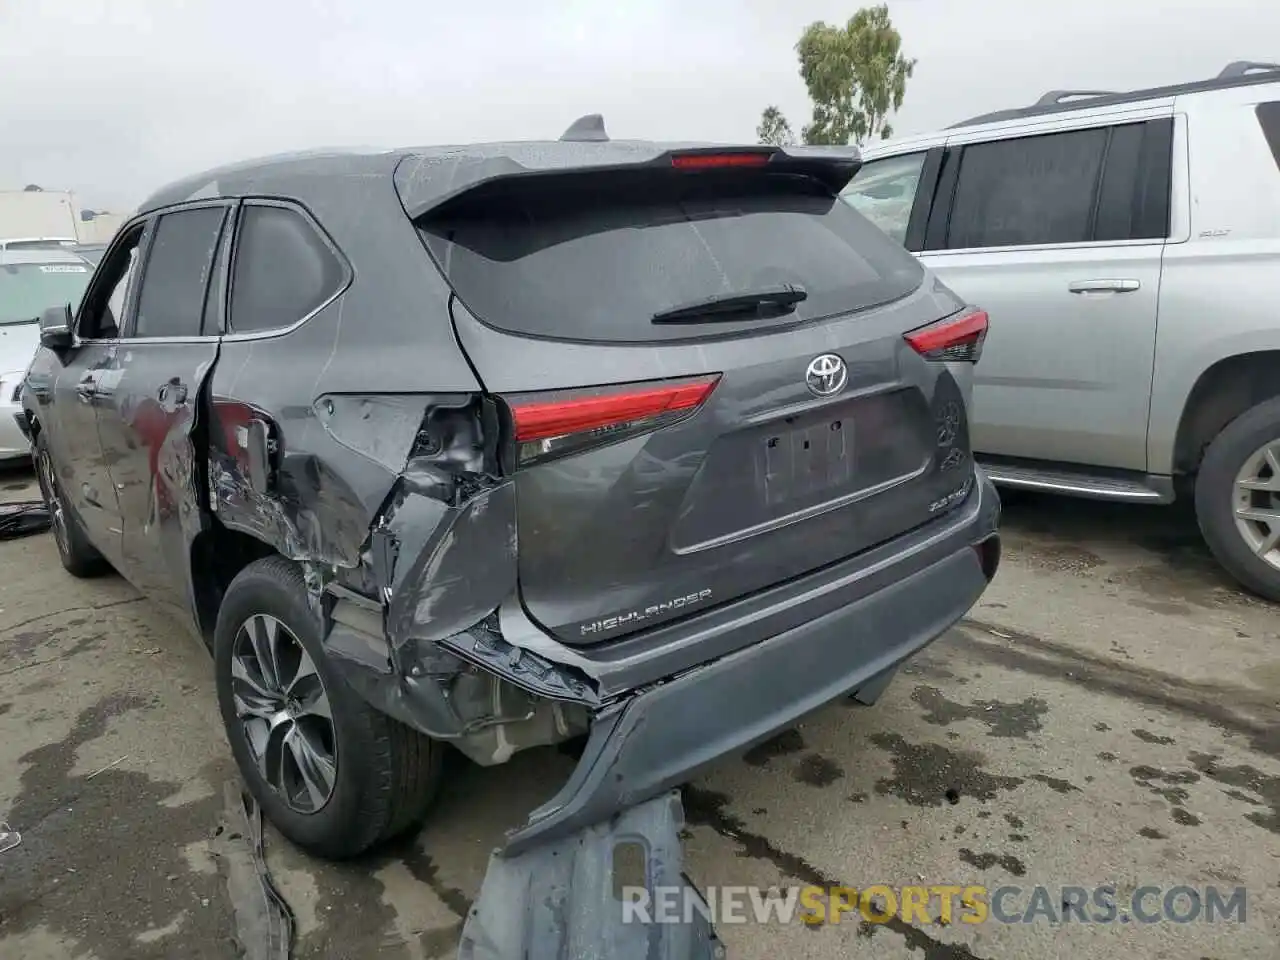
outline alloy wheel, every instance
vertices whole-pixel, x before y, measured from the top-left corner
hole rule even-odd
[[[1247,458],[1237,475],[1233,491],[1235,524],[1240,535],[1255,555],[1273,567],[1280,569],[1280,439],[1275,439],[1264,445]]]
[[[69,555],[70,551],[66,522],[66,515],[59,487],[56,480],[49,455],[46,450],[39,450],[37,457],[37,466],[39,478],[49,514],[51,529],[60,552],[65,556]]]
[[[291,809],[302,814],[315,814],[330,800],[336,781],[337,758],[336,739],[329,697],[314,662],[294,633],[282,622],[267,614],[250,616],[237,631],[231,658],[231,689],[235,710],[260,775]]]

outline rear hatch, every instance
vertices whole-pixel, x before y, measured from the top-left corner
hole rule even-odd
[[[790,166],[771,152],[678,153],[637,169],[570,171],[492,180],[451,199],[416,221],[424,242],[454,291],[452,313],[460,344],[488,392],[500,398],[509,434],[507,464],[517,483],[518,572],[522,600],[530,617],[567,644],[584,645],[608,641],[710,608],[849,557],[929,521],[962,501],[972,481],[962,369],[977,358],[986,317],[967,308],[905,252],[836,196],[852,169]]]

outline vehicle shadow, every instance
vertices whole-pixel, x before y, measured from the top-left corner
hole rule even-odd
[[[1166,506],[1127,504],[1021,491],[1002,491],[1003,514],[1000,528],[1014,546],[1031,540],[1070,542],[1081,546],[1135,548],[1157,556],[1172,568],[1211,576],[1223,582],[1232,583],[1218,566],[1203,539],[1190,505],[1182,503]]]

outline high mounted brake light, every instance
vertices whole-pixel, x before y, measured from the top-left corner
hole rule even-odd
[[[982,345],[988,329],[988,313],[979,309],[973,308],[907,333],[903,336],[913,349],[927,360],[977,363],[980,356]]]
[[[756,151],[751,152],[717,153],[698,153],[676,154],[671,157],[672,168],[692,170],[699,170],[729,168],[749,168],[766,166],[770,161],[773,153]]]
[[[720,379],[720,374],[681,380],[586,389],[506,398],[512,419],[517,450],[516,463],[520,465],[578,452],[671,425],[689,416],[705,403]]]

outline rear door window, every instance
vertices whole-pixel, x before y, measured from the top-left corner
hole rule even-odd
[[[226,207],[216,206],[177,211],[160,216],[142,275],[135,321],[130,336],[134,338],[170,337],[190,337],[200,335],[206,297],[213,272],[212,268],[226,213]]]
[[[1090,238],[1096,194],[1108,136],[1105,127],[970,145],[963,149],[945,245],[952,249],[1087,242]]]
[[[489,325],[519,334],[578,341],[643,342],[753,333],[867,309],[902,297],[918,288],[924,275],[917,261],[847,204],[811,180],[800,177],[736,172],[687,176],[641,174],[518,178],[473,198],[464,197],[419,225],[429,251],[467,308]],[[690,324],[654,324],[653,315],[705,299],[776,289],[783,284],[801,288],[808,296],[784,317]]]

